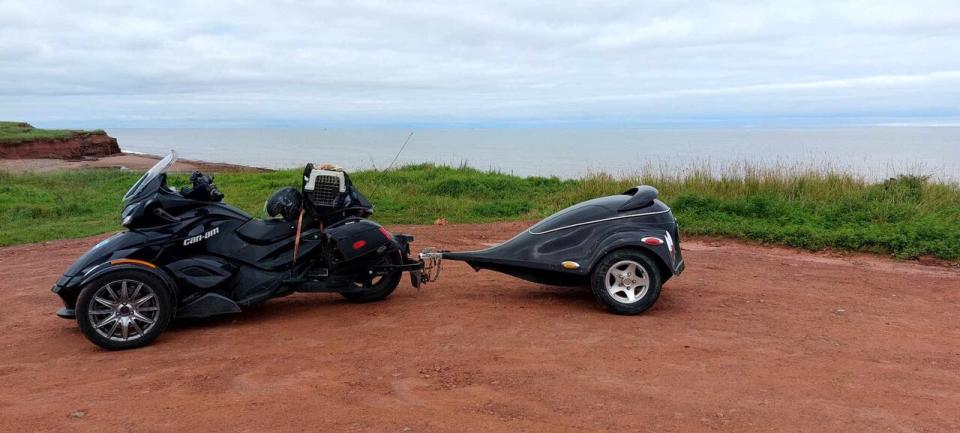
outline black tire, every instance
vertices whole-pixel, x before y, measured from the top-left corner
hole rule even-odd
[[[601,303],[612,313],[624,315],[636,315],[645,311],[654,305],[658,298],[661,290],[662,279],[659,268],[653,260],[648,255],[636,250],[625,249],[611,252],[601,259],[593,271],[591,277],[591,285],[594,296]],[[618,267],[615,271],[628,273],[630,262],[636,265],[634,276],[625,278],[608,274],[614,266]],[[618,283],[623,280],[632,283],[632,287]],[[610,291],[623,287],[623,291],[612,293]],[[646,280],[645,289],[641,289],[640,284]]]
[[[357,288],[363,287],[359,291],[341,292],[341,295],[350,301],[356,303],[366,303],[380,301],[390,296],[396,289],[402,277],[402,272],[396,272],[383,276],[371,284],[359,281],[354,283]],[[378,263],[383,264],[400,264],[403,262],[398,251],[381,257]]]
[[[171,291],[162,280],[146,272],[130,269],[123,269],[98,277],[83,287],[79,295],[76,308],[76,319],[80,329],[91,342],[105,349],[116,350],[139,348],[150,344],[166,329],[173,317],[173,297]],[[116,301],[115,306],[110,306],[102,301]],[[123,282],[127,285],[127,294],[123,296]],[[113,322],[108,322],[113,314]],[[110,299],[111,289],[114,296]]]

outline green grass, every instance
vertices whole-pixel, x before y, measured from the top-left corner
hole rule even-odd
[[[96,133],[100,133],[104,131],[100,130],[90,131],[77,130],[43,129],[37,129],[26,123],[18,122],[0,121],[0,145],[17,143],[43,139],[57,139],[68,138],[77,134]]]
[[[537,220],[578,201],[620,192],[639,183],[657,186],[661,198],[671,206],[685,234],[722,235],[814,250],[827,248],[885,253],[905,258],[929,255],[948,260],[960,259],[960,186],[917,176],[902,176],[882,182],[869,182],[849,174],[815,168],[791,167],[759,168],[744,164],[713,169],[705,165],[678,171],[648,168],[627,179],[598,174],[575,180],[534,177],[523,178],[494,172],[420,164],[402,167],[388,172],[362,171],[350,174],[355,183],[376,205],[375,219],[383,223],[429,224],[442,217],[455,224],[511,220]],[[120,197],[140,174],[106,170],[91,170],[36,174],[0,173],[0,246],[83,236],[119,229]],[[225,173],[215,177],[228,202],[260,216],[265,198],[278,187],[298,184],[298,169],[263,173]],[[175,175],[172,184],[185,185],[186,175]]]

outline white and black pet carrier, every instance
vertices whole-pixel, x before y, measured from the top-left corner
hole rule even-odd
[[[303,181],[303,197],[304,203],[318,218],[326,220],[336,220],[351,216],[367,217],[373,213],[373,208],[369,201],[353,187],[348,175],[340,167],[327,164],[315,165],[311,163],[305,167]]]

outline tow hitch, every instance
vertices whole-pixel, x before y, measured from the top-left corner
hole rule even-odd
[[[424,267],[420,270],[410,272],[411,280],[412,285],[419,290],[421,285],[438,280],[441,270],[442,256],[445,251],[440,251],[432,247],[428,247],[423,249],[419,256],[420,261]]]

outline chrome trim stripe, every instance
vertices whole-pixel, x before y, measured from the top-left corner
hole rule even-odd
[[[628,218],[643,216],[662,214],[670,212],[672,210],[668,208],[668,209],[662,211],[650,212],[620,216],[585,222],[579,223],[557,228],[539,232],[535,232],[530,229],[526,230],[533,235],[539,235],[580,226],[614,220]]]

